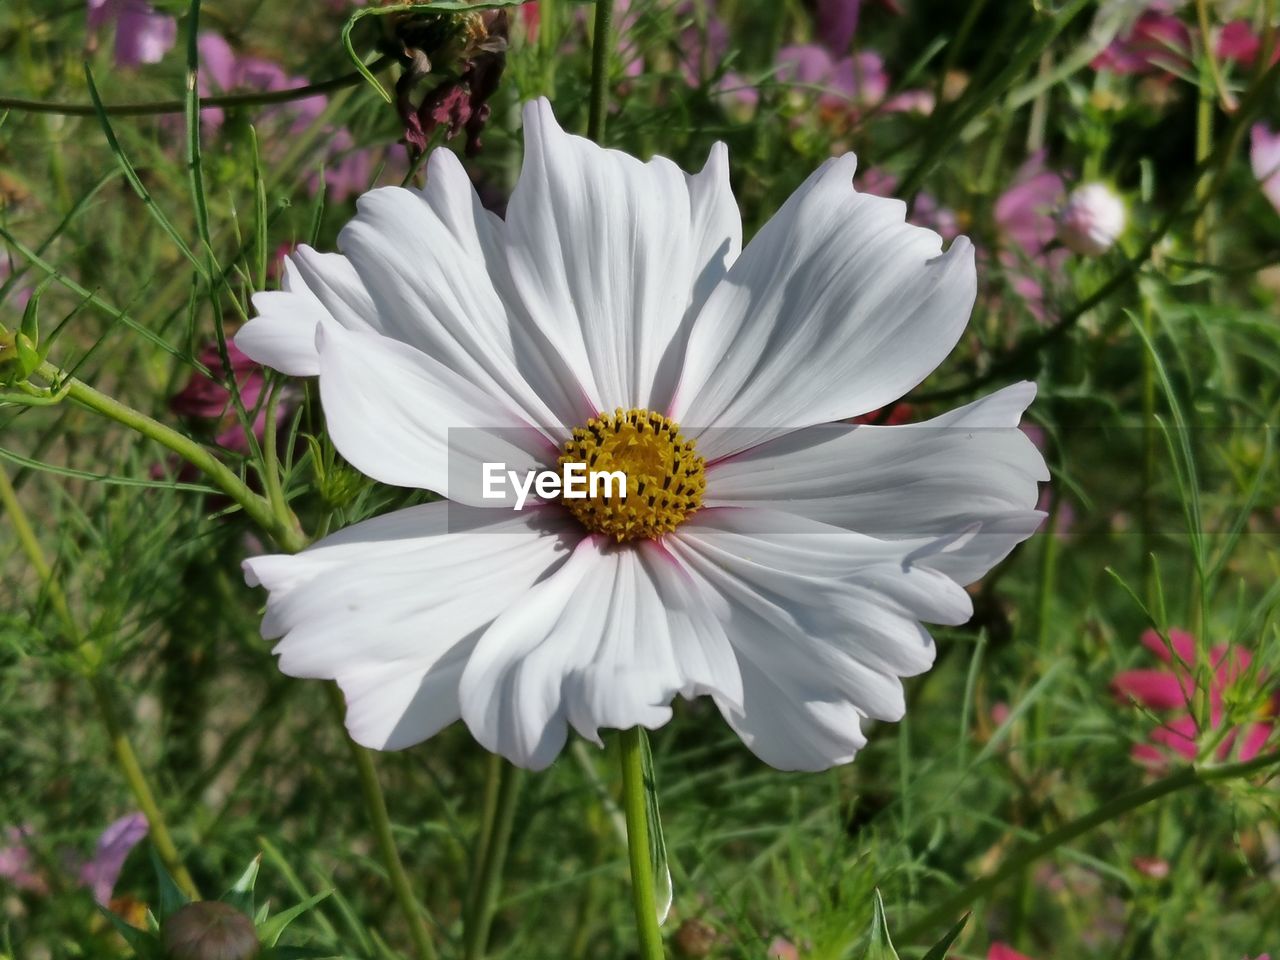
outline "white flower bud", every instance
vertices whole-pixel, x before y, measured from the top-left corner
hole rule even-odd
[[[1099,256],[1111,248],[1125,228],[1127,216],[1124,201],[1106,185],[1099,183],[1089,183],[1074,189],[1058,217],[1058,233],[1060,241],[1077,253],[1089,256]]]

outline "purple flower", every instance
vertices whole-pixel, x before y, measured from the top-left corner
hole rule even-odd
[[[83,862],[73,855],[64,859],[68,869],[76,874],[79,883],[90,890],[99,904],[108,905],[120,873],[130,852],[148,833],[148,823],[142,813],[131,813],[111,823],[98,838],[93,858]],[[6,831],[10,842],[8,846],[0,848],[0,877],[19,889],[43,895],[48,893],[48,885],[44,877],[33,869],[30,842],[37,832],[30,824],[19,827],[8,827]]]
[[[857,28],[862,0],[818,0],[817,12],[818,32],[822,42],[828,49],[836,53],[843,53],[849,49]]]
[[[1055,214],[1065,199],[1065,187],[1062,177],[1044,167],[1045,154],[1041,151],[1029,157],[1015,176],[1013,185],[998,198],[994,212],[1000,243],[998,258],[1008,277],[1012,288],[1026,304],[1032,315],[1043,323],[1047,318],[1045,281],[1060,273],[1069,254],[1064,248],[1049,248],[1057,233]]]
[[[176,18],[159,13],[146,0],[87,0],[87,24],[90,31],[96,31],[111,22],[115,23],[114,59],[117,65],[123,67],[135,67],[145,63],[158,63],[176,43],[177,23]]]
[[[305,86],[308,82],[305,77],[291,76],[279,64],[259,57],[238,54],[222,36],[211,32],[202,32],[197,40],[201,66],[199,82],[201,96],[240,90],[270,92]],[[263,111],[262,117],[283,117],[291,131],[296,132],[306,128],[322,114],[329,102],[322,93]],[[225,112],[219,107],[205,107],[201,112],[203,123],[214,130],[225,120]]]
[[[91,890],[97,902],[105,906],[109,904],[113,890],[126,859],[132,850],[148,833],[148,823],[141,813],[132,813],[115,821],[109,825],[97,841],[95,853],[92,859],[82,865],[79,870],[80,883]]]
[[[823,46],[809,44],[788,46],[781,49],[777,56],[779,79],[792,83],[823,88],[818,101],[823,108],[835,111],[857,105],[870,106],[882,102],[888,89],[889,81],[879,54],[869,51],[837,59]]]
[[[1128,29],[1114,39],[1092,62],[1093,69],[1126,75],[1186,73],[1190,67],[1191,36],[1187,26],[1169,11],[1165,3],[1152,3],[1133,23]]]

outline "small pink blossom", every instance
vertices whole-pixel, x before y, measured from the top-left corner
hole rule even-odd
[[[1252,168],[1262,190],[1278,212],[1280,212],[1280,132],[1272,131],[1267,125],[1259,123],[1252,127],[1250,157]]]
[[[1032,960],[1028,956],[1017,951],[1008,945],[1000,942],[991,943],[987,956],[987,960]]]
[[[1055,215],[1066,195],[1062,176],[1046,168],[1044,151],[1038,151],[1026,161],[1015,175],[1013,184],[996,200],[994,218],[1000,240],[997,258],[1004,269],[1013,290],[1024,302],[1031,313],[1041,322],[1048,321],[1047,286],[1061,274],[1068,256],[1068,250],[1050,248],[1058,230]]]
[[[767,948],[766,955],[769,960],[799,960],[800,955],[796,946],[784,937],[778,936],[771,941]]]
[[[1157,857],[1134,857],[1131,862],[1134,868],[1144,875],[1154,879],[1164,879],[1170,874],[1170,865],[1167,860]]]
[[[1121,701],[1131,698],[1151,710],[1170,713],[1171,717],[1149,734],[1148,743],[1136,745],[1131,753],[1135,760],[1156,768],[1166,768],[1171,754],[1193,761],[1199,754],[1202,734],[1191,711],[1191,704],[1196,691],[1196,658],[1195,639],[1181,629],[1168,631],[1172,654],[1158,633],[1149,629],[1142,635],[1141,642],[1164,663],[1162,668],[1121,671],[1112,681],[1112,689]],[[1220,732],[1225,721],[1224,697],[1229,688],[1247,674],[1252,658],[1248,651],[1223,644],[1212,648],[1207,656],[1212,673],[1209,683],[1210,730]],[[1222,739],[1216,753],[1217,760],[1225,760],[1233,756],[1242,761],[1250,760],[1262,750],[1274,729],[1275,723],[1267,718],[1232,727]],[[1272,698],[1272,712],[1280,703],[1280,695]]]
[[[177,41],[177,22],[174,17],[158,13],[151,4],[142,0],[87,0],[87,26],[94,33],[110,23],[115,23],[114,59],[117,66],[130,67],[160,62]]]
[[[17,889],[42,895],[48,893],[48,887],[44,878],[35,868],[28,842],[35,832],[31,825],[25,824],[18,827],[10,826],[5,828],[7,844],[0,847],[0,880],[4,880]]]
[[[1123,201],[1108,185],[1096,182],[1081,185],[1071,192],[1058,216],[1058,237],[1070,250],[1085,256],[1100,256],[1111,249],[1124,231],[1128,214]]]

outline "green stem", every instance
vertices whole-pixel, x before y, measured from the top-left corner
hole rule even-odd
[[[902,929],[901,942],[918,939],[945,925],[951,924],[960,913],[1008,879],[1019,874],[1039,858],[1128,812],[1192,785],[1239,778],[1280,763],[1280,750],[1242,762],[1202,768],[1189,766],[1153,783],[1115,798],[1011,854],[996,872],[972,882],[944,900],[936,907]]]
[[[484,830],[487,840],[484,844],[475,895],[465,935],[464,960],[481,960],[486,955],[491,927],[511,839],[523,771],[495,756],[497,767],[496,799],[492,807],[493,822],[485,824]]]
[[[640,944],[641,960],[664,960],[664,950],[658,923],[651,859],[648,817],[643,772],[643,751],[640,728],[631,728],[620,735],[620,757],[623,780],[623,806],[627,828],[629,860],[632,884],[632,898]]]
[[[364,78],[358,70],[346,74],[308,85],[281,90],[255,93],[221,95],[198,98],[200,108],[215,107],[230,108],[268,105],[293,101],[356,85]],[[0,111],[6,110],[74,116],[94,116],[97,112],[94,104],[77,104],[10,97],[0,97]],[[102,108],[106,114],[118,116],[140,116],[166,114],[183,114],[186,108],[186,100],[178,99],[125,104],[104,104]],[[369,72],[377,72],[390,64],[395,59],[387,55],[368,66]]]
[[[37,373],[72,400],[161,444],[204,472],[215,486],[241,506],[249,517],[287,552],[298,552],[307,543],[294,518],[288,521],[276,515],[268,501],[251,490],[240,477],[200,444],[179,432],[99,391],[80,380],[68,375],[50,363],[44,363]]]
[[[607,114],[609,61],[611,49],[610,35],[614,0],[595,0],[596,11],[594,21],[591,76],[591,83],[587,137],[599,144],[603,139]]]
[[[356,767],[366,808],[373,826],[377,846],[398,904],[405,918],[417,957],[421,960],[435,960],[437,954],[421,909],[412,891],[407,873],[397,850],[383,792],[380,785],[371,753],[346,735],[345,739]],[[341,724],[346,707],[342,694],[335,684],[325,684],[331,707]]]
[[[151,842],[166,868],[183,891],[194,899],[199,899],[199,892],[191,876],[183,864],[150,784],[142,768],[127,732],[120,720],[110,685],[97,672],[101,658],[100,651],[86,638],[76,622],[61,588],[6,472],[0,468],[0,505],[9,516],[19,541],[41,583],[55,613],[62,622],[68,638],[88,660],[91,668],[88,678],[101,719],[111,741],[118,766],[148,824]]]

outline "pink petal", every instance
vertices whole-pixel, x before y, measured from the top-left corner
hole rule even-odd
[[[1112,681],[1113,690],[1121,697],[1129,696],[1150,709],[1170,709],[1185,708],[1192,691],[1187,677],[1181,682],[1172,672],[1161,670],[1144,670],[1121,671]]]

